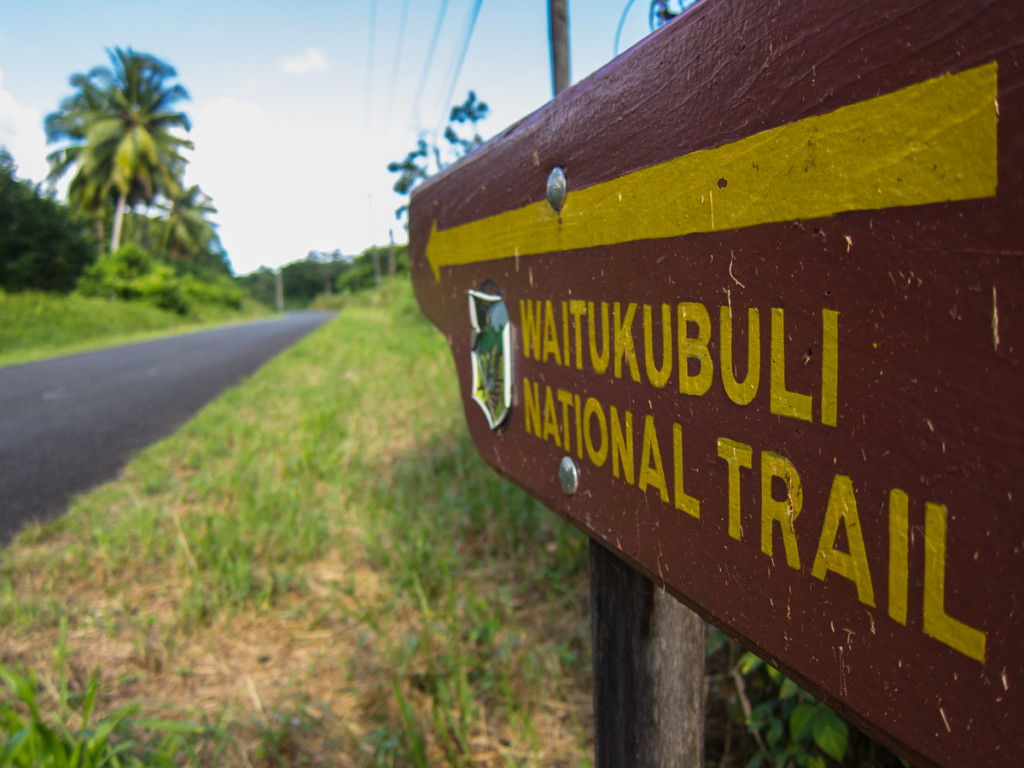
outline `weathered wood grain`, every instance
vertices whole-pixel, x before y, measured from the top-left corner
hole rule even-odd
[[[1014,0],[949,0],[734,2],[706,1],[415,192],[409,226],[414,283],[422,308],[449,339],[474,444],[489,463],[701,615],[732,633],[857,723],[923,766],[1024,764],[1024,649],[1018,617],[1024,586],[1024,236],[1024,14]],[[513,331],[513,406],[505,426],[493,432],[472,400],[467,292],[487,281],[501,289]],[[554,166],[565,168],[569,191],[561,220],[544,202],[546,177]],[[568,497],[559,486],[558,465],[567,454],[579,466],[579,491]],[[786,150],[776,137],[805,136]],[[939,98],[910,103],[923,88]],[[445,240],[455,257],[438,258]]]

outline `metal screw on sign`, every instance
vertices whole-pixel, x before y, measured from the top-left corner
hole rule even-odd
[[[548,177],[546,194],[547,200],[555,212],[560,212],[564,204],[567,192],[567,183],[565,173],[561,167],[554,167]]]
[[[569,456],[565,456],[561,461],[559,469],[559,478],[563,492],[570,496],[575,494],[578,488],[579,478],[578,470],[574,462]]]

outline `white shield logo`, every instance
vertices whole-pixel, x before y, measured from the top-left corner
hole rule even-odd
[[[496,286],[489,281],[483,286],[495,292],[469,290],[469,312],[472,329],[471,350],[473,378],[472,385],[473,398],[481,407],[492,430],[498,429],[509,413],[512,401],[512,375],[511,330],[506,306]]]

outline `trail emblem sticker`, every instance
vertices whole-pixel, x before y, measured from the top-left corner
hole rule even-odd
[[[473,290],[468,291],[470,320],[472,328],[471,351],[473,380],[472,385],[472,398],[481,406],[492,430],[498,429],[510,411],[512,401],[511,332],[507,309],[501,296],[494,284],[489,281],[482,288],[493,289],[495,293]]]

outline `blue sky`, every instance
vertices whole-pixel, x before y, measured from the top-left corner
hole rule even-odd
[[[172,4],[68,0],[6,0],[0,19],[0,143],[12,151],[21,176],[41,181],[46,172],[43,118],[71,93],[68,77],[108,63],[106,51],[116,46],[153,54],[174,66],[192,98],[182,106],[192,120],[190,164],[185,181],[199,185],[213,198],[222,241],[238,274],[303,258],[311,250],[357,252],[370,245],[387,243],[391,228],[398,243],[406,237],[393,212],[402,200],[390,190],[395,177],[386,170],[387,162],[403,158],[423,130],[431,134],[442,126],[452,103],[461,102],[471,88],[493,109],[481,132],[489,137],[543,105],[551,96],[546,0],[483,1],[458,79],[453,76],[475,0],[298,0],[292,3],[231,0],[181,0]],[[628,6],[619,49],[623,51],[648,33],[648,0],[569,0],[572,81],[577,82],[612,59],[617,27]],[[429,68],[428,49],[443,6],[447,6]]]

